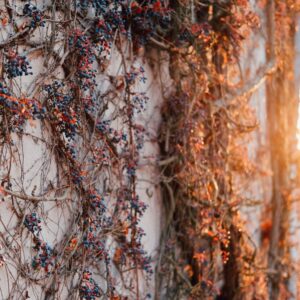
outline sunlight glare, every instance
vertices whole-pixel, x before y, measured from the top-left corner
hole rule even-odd
[[[297,130],[296,134],[297,142],[297,150],[300,150],[300,103],[298,103],[298,109],[297,124]],[[300,92],[298,93],[300,94]],[[300,95],[299,96],[300,99]]]

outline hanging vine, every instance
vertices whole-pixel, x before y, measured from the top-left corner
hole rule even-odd
[[[259,19],[247,1],[194,1],[174,0],[124,1],[120,0],[32,1],[3,1],[0,12],[2,38],[0,43],[1,57],[0,108],[1,136],[1,192],[3,200],[12,212],[10,226],[1,221],[1,267],[10,279],[6,292],[1,290],[3,299],[40,297],[43,290],[47,300],[57,297],[76,299],[145,299],[150,297],[173,299],[211,299],[220,295],[226,299],[243,299],[251,291],[253,300],[258,294],[255,249],[239,215],[239,207],[243,200],[237,189],[237,180],[250,173],[251,165],[238,142],[258,126],[247,100],[258,84],[255,80],[248,88],[240,78],[239,59],[243,42],[254,28],[259,27]],[[163,119],[160,130],[161,157],[158,163],[161,173],[157,181],[162,185],[165,219],[158,257],[150,257],[143,247],[144,231],[139,224],[148,206],[137,191],[137,175],[144,144],[147,137],[146,130],[139,120],[152,98],[139,87],[148,83],[145,66],[153,60],[148,53],[155,49],[156,60],[164,54],[168,57],[174,90],[164,101],[162,109]],[[43,159],[25,168],[24,150],[27,138],[40,146]],[[25,183],[24,177],[37,165],[42,176],[38,186],[33,185],[34,177]],[[156,290],[155,295],[140,287],[152,277],[155,270]],[[121,63],[118,72],[109,70],[115,58]],[[53,215],[60,216],[60,223],[51,229]],[[159,62],[154,62],[153,69],[159,69]]]

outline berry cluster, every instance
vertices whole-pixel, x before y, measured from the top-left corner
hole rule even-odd
[[[123,238],[119,237],[119,246],[116,250],[113,258],[113,262],[119,265],[125,265],[130,261],[127,259],[131,259],[131,262],[136,266],[141,269],[149,275],[153,274],[153,269],[151,263],[151,257],[147,255],[146,251],[143,248],[142,244],[141,239],[145,234],[141,228],[137,226],[137,231],[136,231],[134,240],[130,241],[127,241],[126,236],[129,230],[125,230]]]
[[[83,9],[84,10],[89,9],[87,8],[91,6],[94,8],[95,8],[96,15],[104,14],[106,12],[109,5],[111,1],[107,0],[79,0],[77,4],[79,8]]]
[[[104,198],[100,196],[98,192],[94,190],[89,190],[88,193],[88,199],[87,199],[92,207],[92,208],[97,209],[98,209],[100,214],[102,214],[106,211],[106,207],[104,202]]]
[[[146,251],[143,248],[142,239],[145,234],[142,228],[139,227],[138,224],[147,207],[147,206],[144,202],[140,201],[138,196],[133,197],[131,192],[128,188],[124,187],[123,189],[120,189],[117,200],[116,207],[116,211],[121,211],[125,214],[127,214],[126,220],[123,225],[121,224],[122,229],[120,233],[118,238],[119,246],[117,253],[115,253],[114,261],[119,257],[118,264],[124,264],[130,261],[136,266],[144,271],[148,274],[152,274],[153,270],[151,264],[151,257],[147,255]],[[134,231],[134,235],[130,234],[129,236],[129,229]]]
[[[72,182],[76,185],[78,185],[82,183],[85,178],[86,172],[80,169],[82,168],[74,166],[72,168],[71,166],[70,175],[71,173]]]
[[[115,129],[111,127],[111,121],[109,120],[104,120],[97,123],[96,127],[101,134],[102,132],[102,134],[110,137],[111,138],[111,142],[117,144],[122,142],[126,144],[127,140],[127,135],[120,130],[115,130]]]
[[[139,68],[132,66],[130,70],[130,71],[125,74],[125,80],[127,85],[133,85],[135,82],[137,78],[139,78],[141,83],[142,82],[145,83],[147,79],[145,76],[145,71],[143,67],[141,65]]]
[[[142,216],[146,210],[147,209],[147,205],[143,202],[139,200],[139,196],[138,195],[135,197],[131,197],[130,200],[130,208],[134,210],[136,216]],[[142,229],[141,230],[142,232]]]
[[[90,56],[83,56],[85,57],[80,60],[76,73],[78,81],[77,81],[79,86],[85,91],[89,89],[94,89],[95,85],[96,87],[96,83],[95,76],[96,70],[90,68],[90,64],[91,65],[93,61]]]
[[[70,142],[67,142],[66,145],[66,152],[67,152],[66,154],[74,160],[76,160],[77,156],[78,156],[78,152],[76,148],[74,142],[73,144],[71,140]]]
[[[34,74],[28,70],[32,69],[25,55],[18,55],[16,51],[12,50],[9,50],[6,56],[6,61],[5,65],[4,65],[7,76],[9,79],[24,75],[31,75]]]
[[[92,94],[88,95],[83,95],[82,94],[81,99],[84,109],[84,111],[89,114],[93,114],[92,115],[99,109],[99,101],[98,103],[97,98],[93,92]]]
[[[92,29],[91,35],[93,39],[94,42],[98,44],[97,49],[99,54],[96,56],[98,57],[102,59],[102,60],[109,57],[114,33],[114,29],[112,28],[111,23],[108,23],[104,21],[105,20],[99,18],[95,20]]]
[[[110,27],[114,33],[118,29],[121,33],[126,34],[126,28],[125,28],[128,15],[124,14],[125,10],[124,9],[124,4],[119,1],[114,1],[109,7],[109,8],[103,16],[103,20],[104,19],[106,24],[109,24],[109,29]]]
[[[130,254],[134,256],[137,259],[136,264],[143,270],[148,274],[153,274],[153,269],[151,263],[151,256],[147,255],[147,252],[144,250],[142,242],[142,237],[146,235],[145,234],[142,228],[138,227],[137,226],[137,231],[135,241],[135,247],[131,247],[130,250]]]
[[[50,118],[56,125],[59,129],[61,134],[64,134],[67,139],[70,140],[74,139],[79,127],[79,120],[75,111],[72,106],[74,97],[72,91],[68,93],[64,93],[64,86],[65,86],[62,82],[58,81],[54,81],[54,83],[50,85],[45,85],[44,88],[47,94],[47,103],[50,114]]]
[[[103,207],[102,206],[99,210],[98,206],[89,216],[89,218],[84,221],[86,227],[86,231],[83,236],[83,240],[82,245],[83,243],[84,248],[88,250],[88,253],[94,257],[94,259],[100,260],[100,261],[104,259],[107,263],[109,260],[109,255],[106,249],[105,250],[105,245],[102,239],[102,233],[104,229],[109,227],[109,223],[106,223],[106,218],[104,218]]]
[[[138,113],[145,111],[147,102],[149,101],[149,97],[145,94],[147,93],[141,92],[143,93],[133,93],[131,98],[132,100],[132,104],[134,108],[134,110]]]
[[[84,91],[88,90],[93,91],[97,85],[95,79],[95,75],[96,71],[92,66],[96,59],[95,55],[95,51],[92,43],[91,42],[89,37],[85,34],[84,34],[79,30],[75,30],[71,36],[70,34],[69,41],[69,46],[75,50],[78,57],[78,62],[76,70],[76,84]]]
[[[102,260],[105,256],[108,253],[106,253],[104,244],[101,242],[97,236],[99,234],[99,230],[96,230],[97,225],[96,224],[92,224],[92,225],[88,227],[88,232],[84,235],[83,240],[83,244],[86,249],[90,249],[92,254],[94,254],[94,258],[96,258]]]
[[[118,30],[129,38],[134,38],[134,41],[140,44],[145,44],[151,36],[155,34],[158,26],[167,30],[170,26],[170,10],[168,10],[160,0],[140,1],[129,1],[131,2],[112,0],[79,0],[77,3],[78,8],[85,10],[91,6],[95,8],[95,12],[97,16],[101,16],[103,23],[97,28],[95,28],[95,32],[101,33],[101,35],[105,38],[107,42],[111,41],[113,35],[112,33]]]
[[[134,129],[135,129],[134,132],[136,148],[137,150],[141,150],[142,149],[144,145],[145,135],[145,128],[143,126],[135,124]]]
[[[151,257],[147,255],[147,253],[143,248],[143,246],[140,241],[133,247],[131,244],[128,248],[127,254],[130,258],[131,257],[135,264],[136,265],[148,274],[150,275],[153,274],[153,269],[151,263]]]
[[[27,229],[35,236],[38,237],[41,231],[41,225],[40,227],[41,220],[34,211],[33,213],[26,215],[24,220],[24,224]]]
[[[90,271],[86,270],[83,273],[82,279],[79,291],[81,299],[91,300],[95,300],[97,298],[95,297],[100,297],[102,293],[100,288],[92,277],[92,273]]]
[[[35,243],[34,250],[38,252],[38,254],[34,256],[34,257],[31,264],[33,269],[37,270],[38,269],[43,268],[48,274],[54,265],[54,260],[53,249],[45,242],[40,239],[34,238]]]
[[[33,240],[35,244],[36,245],[32,248],[38,253],[34,257],[31,264],[34,269],[38,269],[43,268],[46,272],[50,272],[50,267],[54,265],[54,261],[53,250],[47,243],[40,238],[41,226],[40,227],[41,220],[34,211],[33,213],[29,214],[26,215],[23,223],[26,228],[33,234]]]
[[[133,1],[130,3],[130,7],[128,7],[128,14],[126,19],[131,20],[132,26],[134,30],[133,35],[135,41],[141,44],[146,44],[151,36],[152,36],[156,33],[158,26],[162,29],[169,29],[171,21],[170,11],[164,7],[163,1],[157,0],[151,0],[149,1]]]
[[[30,17],[31,19],[29,26],[29,27],[34,29],[35,28],[39,26],[44,27],[45,25],[45,21],[43,20],[44,16],[42,11],[37,8],[37,7],[30,3],[28,3],[24,5],[23,12],[24,16]]]

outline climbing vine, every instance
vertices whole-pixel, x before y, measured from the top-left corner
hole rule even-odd
[[[238,208],[243,202],[242,196],[234,191],[235,182],[234,178],[241,178],[248,170],[247,157],[238,158],[242,149],[238,149],[239,140],[257,127],[255,119],[249,108],[246,93],[234,93],[241,83],[234,84],[234,77],[232,71],[237,66],[242,44],[245,38],[249,36],[249,29],[259,27],[258,18],[246,2],[236,2],[195,4],[194,11],[197,15],[187,25],[184,21],[190,13],[178,2],[175,8],[180,20],[176,28],[181,34],[177,46],[179,50],[171,54],[171,73],[177,85],[174,95],[166,101],[164,111],[164,121],[161,132],[161,151],[165,158],[162,163],[162,170],[166,177],[163,181],[164,199],[168,199],[166,206],[167,217],[162,239],[161,260],[156,271],[166,280],[158,280],[162,285],[157,297],[161,297],[164,293],[173,299],[181,299],[189,296],[195,299],[209,299],[221,294],[227,299],[243,299],[248,287],[255,284],[253,273],[255,250],[244,228],[244,224],[238,213]],[[217,284],[224,279],[224,290]],[[236,298],[231,294],[232,290]]]
[[[140,294],[139,276],[152,276],[153,270],[150,257],[144,250],[142,240],[144,233],[139,223],[147,206],[140,198],[136,190],[136,171],[139,159],[139,151],[144,147],[143,127],[137,123],[136,116],[143,113],[149,99],[146,93],[136,90],[136,84],[145,84],[146,80],[144,67],[133,57],[129,62],[125,56],[134,54],[127,46],[143,47],[155,32],[156,25],[165,26],[170,20],[169,10],[158,1],[151,1],[146,4],[136,2],[114,1],[57,1],[48,6],[42,3],[21,2],[17,3],[6,3],[1,11],[2,23],[2,32],[6,34],[1,43],[3,63],[1,89],[1,108],[2,146],[5,150],[2,154],[2,192],[4,199],[11,200],[18,230],[1,235],[7,251],[12,248],[18,237],[31,232],[31,261],[28,266],[28,258],[20,256],[16,251],[10,258],[18,266],[16,276],[40,284],[46,289],[46,297],[60,293],[63,281],[68,291],[68,297],[86,299],[106,298],[113,299],[125,299],[130,292],[134,298],[146,297]],[[41,125],[42,137],[37,133],[31,135],[52,152],[43,156],[43,168],[55,160],[58,167],[56,176],[50,180],[48,173],[38,187],[34,186],[30,196],[20,181],[16,182],[11,171],[14,152],[21,153],[13,140],[17,138],[21,140],[29,131],[26,121],[33,129]],[[49,210],[63,211],[67,209],[71,226],[61,239],[48,240],[43,234],[47,226]],[[122,73],[99,78],[105,71],[115,48],[121,60]],[[36,74],[30,57],[35,57],[35,53],[41,53],[44,63],[44,72]],[[21,283],[17,280],[12,283],[18,287],[15,291],[10,290],[9,295],[29,296],[36,291],[22,290]],[[34,76],[32,89],[22,89],[27,76]],[[105,284],[96,281],[94,272],[104,279]],[[11,234],[12,240],[7,243],[5,234]],[[100,176],[104,180],[105,186],[99,187]],[[108,81],[107,87],[102,88],[104,81]],[[132,274],[124,280],[126,272]],[[53,201],[54,207],[46,206]],[[128,291],[122,295],[123,288]],[[118,121],[122,126],[115,126]]]
[[[256,284],[255,263],[255,250],[237,210],[244,199],[237,191],[235,178],[240,178],[249,173],[250,164],[243,155],[243,149],[238,147],[240,140],[258,126],[248,104],[249,89],[243,90],[238,69],[242,45],[252,30],[259,27],[259,19],[247,1],[193,1],[173,0],[125,1],[121,0],[13,1],[2,2],[0,13],[1,27],[1,76],[0,87],[1,159],[1,194],[4,203],[12,213],[10,222],[1,222],[1,269],[9,280],[7,291],[1,291],[3,299],[30,298],[40,299],[43,292],[47,300],[58,297],[74,299],[139,299],[168,297],[166,299],[210,299],[220,294],[230,299],[241,299]],[[164,220],[160,248],[155,258],[144,250],[144,231],[140,223],[147,208],[147,202],[138,192],[138,173],[146,142],[150,139],[146,128],[140,121],[152,100],[147,90],[148,81],[146,68],[160,71],[159,59],[166,56],[173,89],[166,96],[163,92],[162,121],[159,138],[161,154],[156,165],[161,170],[157,180],[163,190]],[[24,158],[25,145],[30,140],[41,149],[41,157],[28,166]],[[156,277],[155,294],[146,284]],[[35,177],[25,181],[29,172],[36,169]],[[50,227],[59,214],[60,222]],[[119,70],[114,70],[115,59],[119,64]],[[233,269],[235,279],[229,280]],[[164,77],[160,85],[164,89]],[[218,283],[223,280],[223,289]],[[235,289],[235,298],[230,294]]]

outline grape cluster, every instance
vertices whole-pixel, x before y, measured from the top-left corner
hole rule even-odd
[[[10,50],[6,56],[6,62],[4,66],[7,76],[9,79],[24,75],[31,75],[34,74],[28,70],[32,69],[25,55],[18,55],[16,51],[12,50]]]
[[[102,19],[98,18],[100,19],[95,19],[93,26],[91,30],[91,37],[93,38],[93,42],[98,44],[97,45],[96,49],[98,53],[97,57],[102,60],[108,58],[111,52],[112,42],[114,34],[114,30],[111,25],[111,24],[106,22]]]
[[[79,120],[76,113],[72,107],[72,103],[74,98],[72,91],[68,93],[63,93],[64,84],[59,81],[54,81],[54,83],[50,85],[45,85],[44,88],[47,94],[48,104],[51,115],[52,122],[55,122],[59,129],[61,134],[64,134],[69,141],[74,139],[79,127]]]
[[[119,248],[117,248],[114,257],[114,262],[120,264],[125,264],[128,262],[127,258],[131,258],[135,265],[143,270],[148,274],[153,274],[153,269],[151,263],[151,257],[147,255],[147,253],[144,249],[142,243],[142,237],[146,235],[142,228],[136,227],[135,233],[134,242],[130,242],[126,236],[128,232],[128,229],[123,230],[123,237],[120,232],[118,240],[119,244]],[[137,220],[131,220],[130,228],[133,224],[137,225]]]
[[[121,211],[127,214],[125,223],[131,225],[121,226],[124,228],[119,236],[118,240],[122,255],[125,256],[125,259],[120,260],[119,263],[124,263],[130,259],[137,267],[142,269],[149,275],[153,273],[153,269],[151,265],[151,257],[147,255],[147,254],[143,247],[142,243],[142,239],[145,235],[144,230],[137,225],[141,217],[144,213],[147,207],[145,203],[140,200],[138,196],[134,197],[129,189],[124,186],[123,188],[119,190],[116,206],[116,211]],[[131,241],[128,241],[128,229],[135,228],[135,233],[134,237],[130,236]]]
[[[67,142],[66,145],[66,149],[71,158],[75,160],[78,154],[78,153],[77,149],[76,149],[74,144],[70,142]]]
[[[101,16],[101,20],[103,20],[103,24],[99,27],[95,28],[95,32],[104,37],[107,42],[113,38],[113,32],[118,30],[129,38],[134,37],[135,43],[144,44],[150,39],[148,38],[152,36],[156,33],[158,26],[163,29],[167,30],[170,26],[171,17],[170,10],[166,9],[160,0],[138,1],[129,1],[131,2],[116,0],[79,0],[77,3],[77,7],[87,11],[88,7],[94,7],[97,16]]]
[[[8,109],[9,112],[13,112],[17,110],[17,101],[14,101],[12,96],[8,88],[4,84],[0,82],[0,101],[1,109]]]
[[[111,122],[110,120],[104,120],[99,122],[98,122],[96,126],[97,130],[103,134],[110,137],[111,142],[117,144],[121,142],[125,143],[126,145],[127,139],[127,135],[123,132],[120,130],[116,130],[110,126]]]
[[[153,269],[151,265],[151,256],[147,255],[147,253],[144,249],[142,243],[142,237],[146,235],[143,229],[139,227],[136,227],[136,233],[134,247],[127,247],[126,250],[128,254],[128,256],[135,257],[136,262],[137,266],[144,270],[145,272],[149,274],[153,274]]]
[[[127,174],[129,178],[135,177],[136,175],[136,164],[132,163],[128,163],[126,167]]]
[[[147,209],[147,205],[143,202],[139,200],[139,196],[137,194],[135,197],[131,197],[130,200],[130,207],[134,210],[137,215],[142,216],[146,210]]]
[[[81,184],[85,178],[84,173],[84,172],[80,170],[80,167],[76,166],[78,167],[73,166],[75,167],[72,167],[70,172],[72,180],[72,182],[76,185]]]
[[[145,139],[145,128],[143,126],[139,125],[136,124],[134,127],[134,132],[135,142],[137,150],[141,150],[143,148]]]
[[[88,36],[84,34],[79,30],[75,30],[71,36],[70,34],[69,41],[69,46],[75,50],[78,57],[78,62],[76,70],[76,84],[84,91],[89,91],[87,90],[93,91],[97,85],[96,83],[95,76],[96,71],[92,66],[96,59],[95,50]]]
[[[165,8],[163,4],[160,0],[151,0],[149,1],[132,1],[130,6],[127,11],[126,19],[131,22],[131,25],[133,29],[133,35],[135,42],[142,44],[146,44],[150,38],[157,32],[158,27],[167,31],[170,27],[171,21],[171,16],[170,11]]]
[[[147,79],[145,76],[145,71],[143,67],[141,65],[139,68],[132,66],[130,70],[130,71],[125,74],[125,80],[127,85],[133,85],[135,82],[137,78],[139,78],[141,83],[142,82],[145,83]]]
[[[96,15],[104,14],[106,12],[110,1],[106,0],[80,0],[77,2],[77,6],[82,9],[85,10],[92,6],[94,9],[95,7]]]
[[[149,101],[149,97],[145,94],[147,93],[141,92],[143,93],[133,93],[132,98],[132,102],[134,109],[137,113],[139,113],[143,111],[145,111],[147,102]]]
[[[47,243],[40,238],[41,226],[40,227],[41,220],[35,212],[26,215],[24,221],[24,225],[33,235],[34,246],[33,249],[38,252],[37,253],[34,257],[31,264],[34,269],[37,269],[42,268],[47,272],[49,272],[50,268],[50,267],[54,265],[54,261],[53,250]]]
[[[31,21],[29,27],[33,28],[33,29],[39,26],[44,27],[45,25],[45,21],[43,20],[44,16],[42,11],[40,10],[35,6],[32,4],[28,3],[24,5],[23,12],[24,16],[30,17],[31,19]]]
[[[124,7],[120,1],[114,1],[110,6],[106,13],[103,16],[104,21],[105,19],[105,24],[109,24],[109,26],[112,30],[112,32],[114,32],[118,29],[121,33],[126,34],[126,23],[127,17],[125,13],[124,15]]]
[[[90,271],[86,270],[83,273],[82,279],[79,291],[81,299],[91,300],[95,300],[96,298],[101,296],[101,291],[99,286],[92,277],[92,273]]]
[[[95,41],[95,42],[104,41],[108,41],[112,39],[113,37],[114,30],[112,26],[113,25],[108,22],[105,22],[102,18],[98,18],[94,20],[94,23],[92,29],[92,36]]]
[[[104,198],[99,195],[99,193],[93,190],[89,190],[88,195],[88,200],[93,208],[96,209],[98,209],[100,214],[103,214],[106,210],[106,208],[104,202]]]
[[[26,215],[23,224],[24,222],[25,227],[35,236],[39,236],[39,235],[41,231],[41,225],[40,227],[41,220],[34,211],[33,213]]]
[[[53,250],[47,243],[39,239],[36,239],[36,244],[34,248],[38,253],[38,254],[34,256],[34,257],[31,264],[33,268],[33,269],[37,269],[42,268],[47,272],[49,272],[51,267],[53,267],[54,263],[54,259]]]
[[[78,85],[85,91],[89,89],[93,90],[96,85],[97,85],[96,82],[95,78],[96,70],[95,70],[90,67],[93,62],[94,58],[94,55],[90,56],[86,55],[84,55],[81,59],[78,65],[78,67],[76,73]]]
[[[92,113],[96,112],[98,107],[99,107],[99,103],[97,103],[96,99],[97,98],[93,96],[95,95],[89,96],[91,95],[83,95],[81,98],[82,103],[84,107],[84,111],[89,114],[89,113],[93,114]]]

